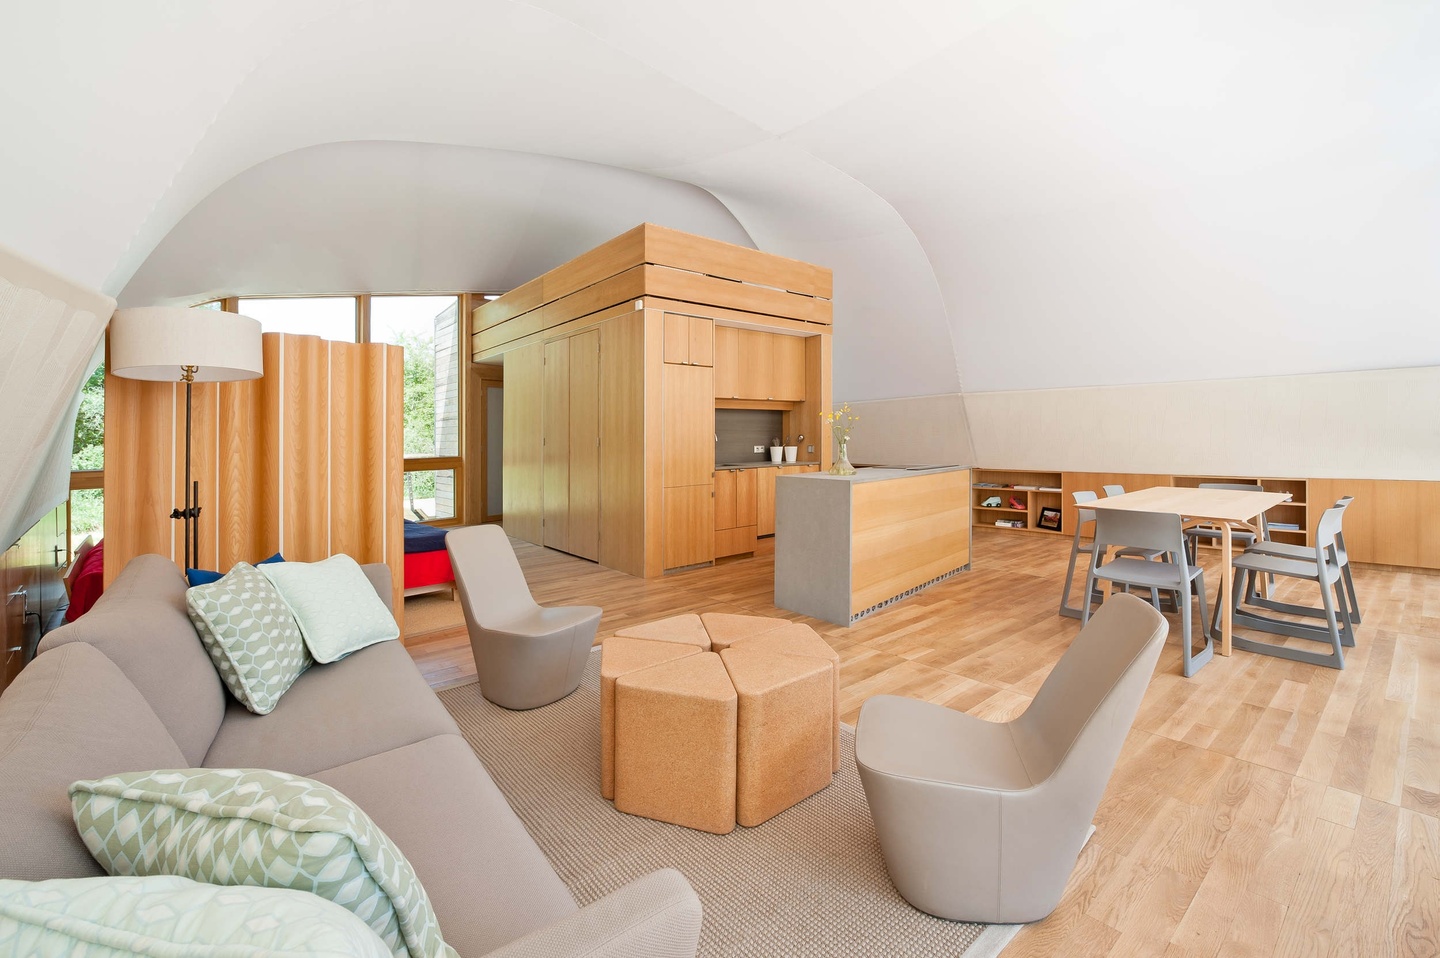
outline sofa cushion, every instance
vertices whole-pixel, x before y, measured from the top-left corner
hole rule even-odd
[[[304,775],[441,734],[457,732],[457,728],[399,641],[390,641],[367,647],[337,663],[313,666],[300,676],[268,716],[254,715],[233,700],[203,764],[212,767],[268,768]]]
[[[447,943],[466,956],[479,956],[577,911],[574,900],[466,742],[457,734],[439,736],[311,776],[335,787],[361,806],[407,857],[428,893]]]
[[[103,875],[74,829],[67,789],[77,779],[112,773],[185,764],[183,754],[143,696],[109,658],[83,642],[45,651],[20,673],[0,700],[0,878],[33,880]]]
[[[210,583],[191,587],[186,594],[187,610],[198,635],[227,688],[250,712],[268,714],[301,673],[313,664],[292,613],[272,583],[249,563],[238,563],[229,573]]]
[[[42,652],[76,641],[93,645],[115,663],[142,694],[186,757],[185,764],[197,764],[204,758],[225,713],[226,694],[215,669],[186,613],[184,580],[176,564],[156,554],[132,559],[85,617],[50,632],[39,645]]]
[[[287,562],[268,565],[261,570],[276,587],[293,612],[312,655],[318,663],[332,663],[366,646],[401,637],[397,622],[384,602],[378,598],[370,580],[353,558],[342,553],[318,562]]]
[[[11,955],[127,954],[159,958],[232,958],[237,952],[287,958],[389,958],[392,953],[358,916],[317,896],[286,889],[210,885],[168,875],[145,878],[85,878],[24,882],[0,880],[0,944]]]
[[[360,808],[333,788],[310,779],[266,770],[242,769],[178,769],[128,773],[74,784],[70,789],[76,827],[90,851],[112,876],[175,875],[219,885],[257,885],[310,892],[355,912],[383,940],[397,958],[458,958],[445,945],[425,891],[402,853]]]

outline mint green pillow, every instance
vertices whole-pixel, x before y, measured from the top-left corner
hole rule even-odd
[[[312,892],[358,915],[398,958],[459,958],[444,942],[430,901],[408,861],[367,815],[334,788],[306,778],[267,770],[201,768],[128,773],[73,784],[69,790],[78,833],[93,856],[110,875],[174,875],[219,885],[258,885]]]
[[[217,581],[186,590],[187,613],[227,689],[251,712],[264,715],[272,711],[284,693],[313,662],[293,614],[275,586],[253,566],[242,562]]]
[[[307,646],[316,662],[330,663],[369,645],[399,638],[400,632],[396,621],[356,561],[347,555],[339,554],[315,563],[288,562],[266,565],[259,571],[273,583],[294,615]]]
[[[0,880],[0,955],[139,955],[157,958],[232,958],[239,954],[302,958],[389,958],[391,951],[358,916],[315,895],[283,889],[203,884],[174,877],[56,879],[34,882]]]

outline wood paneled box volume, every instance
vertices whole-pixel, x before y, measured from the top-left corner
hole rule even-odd
[[[402,615],[403,351],[399,346],[329,342],[313,336],[267,333],[263,335],[264,376],[245,382],[194,385],[192,473],[200,483],[200,568],[227,570],[237,561],[254,562],[277,552],[294,561],[316,561],[342,552],[363,563],[384,561],[390,568],[396,617]],[[179,385],[106,377],[105,576],[108,584],[133,556],[155,552],[179,562],[183,555],[182,525],[168,518],[172,507],[183,500],[184,396]]]
[[[831,403],[831,274],[821,267],[645,223],[473,311],[472,357],[477,361],[502,361],[506,370],[504,524],[509,535],[600,562],[630,574],[649,576],[711,562],[716,556],[754,550],[759,514],[744,523],[720,528],[716,521],[729,521],[730,486],[715,487],[715,406],[780,410],[787,435],[820,435],[820,415]],[[800,449],[806,466],[829,467],[830,444],[813,440]],[[749,489],[744,499],[753,514],[761,500]],[[717,511],[716,491],[727,497]]]

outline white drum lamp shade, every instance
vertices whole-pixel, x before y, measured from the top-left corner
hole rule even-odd
[[[183,307],[140,307],[115,310],[110,325],[110,371],[117,376],[130,379],[176,382],[182,380],[185,366],[195,367],[192,379],[197,382],[235,381],[259,378],[263,373],[261,328],[258,320],[234,313]]]

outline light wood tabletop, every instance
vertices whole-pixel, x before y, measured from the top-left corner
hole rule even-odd
[[[1291,493],[1156,486],[1082,504],[1084,509],[1171,513],[1180,515],[1187,525],[1212,524],[1220,528],[1222,556],[1221,568],[1222,578],[1219,599],[1221,631],[1220,655],[1231,655],[1232,635],[1232,610],[1230,602],[1233,586],[1233,531],[1237,526],[1258,533],[1257,519],[1265,511],[1291,499]]]

